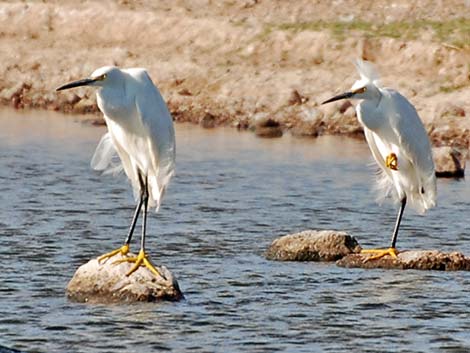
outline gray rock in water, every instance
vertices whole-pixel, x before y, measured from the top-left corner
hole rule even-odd
[[[118,254],[104,262],[100,264],[97,259],[92,259],[87,263],[79,267],[67,287],[67,295],[70,300],[81,302],[103,303],[143,301],[147,302],[164,300],[175,301],[182,299],[183,295],[176,280],[168,269],[163,266],[157,268],[162,276],[157,276],[145,267],[141,267],[129,276],[125,276],[133,264],[129,263],[112,264],[117,260],[121,259],[122,255]],[[129,256],[135,256],[130,253]]]
[[[465,166],[467,157],[467,153],[455,148],[447,146],[442,147],[435,147],[432,149],[436,172],[436,177],[452,177],[456,178],[464,176]]]
[[[437,250],[409,250],[398,253],[398,258],[395,259],[388,255],[378,259],[368,260],[369,254],[350,254],[337,261],[337,265],[341,267],[354,268],[364,268],[368,269],[373,268],[396,269],[438,270],[445,271],[452,271],[461,270],[470,271],[470,258],[466,257],[461,253],[458,252],[444,253]]]
[[[356,239],[344,232],[326,230],[322,231],[307,230],[302,232],[284,236],[273,241],[265,255],[268,260],[289,261],[335,261],[349,254],[361,252],[361,248],[357,242]]]

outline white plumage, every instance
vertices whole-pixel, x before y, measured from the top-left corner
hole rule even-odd
[[[401,201],[406,195],[408,204],[420,213],[436,205],[436,182],[434,165],[429,140],[424,127],[415,109],[408,100],[398,92],[392,89],[380,87],[377,74],[367,77],[368,72],[374,72],[368,63],[360,62],[357,66],[361,76],[359,83],[355,83],[353,87],[357,86],[374,85],[380,93],[378,99],[372,100],[364,100],[356,106],[357,116],[364,129],[365,136],[375,161],[379,165],[381,172],[379,180],[379,192],[385,196],[390,192],[396,201]],[[398,170],[392,170],[385,165],[385,159],[391,153],[395,153],[398,161]]]
[[[384,197],[391,194],[401,204],[392,238],[391,248],[385,251],[380,250],[378,258],[387,253],[396,257],[395,244],[404,208],[407,203],[421,213],[436,205],[436,179],[430,143],[424,126],[412,104],[403,96],[395,90],[381,87],[378,74],[372,65],[364,61],[358,60],[356,66],[361,78],[355,82],[350,91],[334,97],[323,103],[327,103],[346,98],[359,99],[360,103],[356,107],[357,117],[364,129],[365,136],[375,161],[380,169],[380,176],[378,181],[380,197]]]
[[[97,86],[97,101],[99,109],[103,112],[108,130],[99,143],[91,162],[92,167],[105,173],[113,173],[123,169],[132,184],[135,196],[138,202],[134,216],[124,246],[100,257],[100,261],[107,259],[119,253],[126,257],[129,250],[129,245],[141,208],[143,212],[141,250],[138,256],[117,261],[135,262],[128,275],[135,271],[140,265],[144,265],[156,274],[160,273],[149,261],[144,251],[147,213],[148,207],[155,207],[158,211],[167,186],[174,172],[175,160],[175,136],[172,118],[162,97],[150,78],[145,69],[136,68],[124,69],[110,66],[98,69],[88,78],[66,84],[56,90],[61,90],[81,86]],[[119,157],[120,161],[116,157],[116,153]]]
[[[120,69],[113,67],[105,67],[95,71],[90,77],[98,77],[106,73],[108,81],[114,83],[102,86],[97,92],[97,100],[99,108],[103,112],[109,132],[103,136],[92,159],[92,167],[97,170],[110,171],[117,170],[112,158],[112,150],[116,151],[121,160],[122,166],[133,187],[136,199],[141,193],[138,176],[139,171],[148,178],[149,196],[149,205],[154,206],[158,209],[167,186],[174,172],[175,158],[175,137],[172,119],[163,99],[144,69]]]

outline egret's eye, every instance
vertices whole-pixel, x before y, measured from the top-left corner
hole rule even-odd
[[[363,87],[358,89],[352,92],[355,94],[360,94],[366,92],[367,88],[366,86]]]
[[[107,75],[108,74],[102,74],[104,75],[99,76],[94,80],[98,81],[102,81],[102,80],[106,79]]]

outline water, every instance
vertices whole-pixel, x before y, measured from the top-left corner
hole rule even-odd
[[[281,235],[310,228],[345,230],[357,237],[363,246],[388,245],[396,210],[391,204],[376,205],[371,187],[372,174],[368,149],[361,141],[340,138],[263,140],[231,129],[210,131],[184,125],[177,126],[177,173],[168,191],[161,213],[150,217],[148,247],[155,262],[164,264],[176,274],[187,299],[181,302],[102,306],[72,303],[65,300],[64,289],[77,267],[91,258],[121,245],[132,215],[133,199],[124,177],[100,176],[89,169],[89,160],[104,129],[84,124],[69,116],[40,112],[18,113],[7,111],[0,114],[0,344],[31,352],[150,352],[154,351],[205,352],[470,352],[470,274],[462,272],[438,272],[344,269],[331,264],[268,262],[262,255],[273,239]],[[468,229],[469,181],[438,180],[439,206],[422,218],[407,209],[398,241],[399,248],[436,248],[461,251],[470,255],[470,235]],[[133,250],[138,249],[138,235]]]

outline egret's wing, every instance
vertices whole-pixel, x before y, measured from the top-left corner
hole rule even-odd
[[[164,101],[160,93],[153,83],[145,70],[141,69],[134,69],[133,76],[141,83],[139,86],[141,91],[136,95],[136,106],[137,110],[147,134],[150,153],[153,166],[153,174],[149,170],[148,180],[151,187],[151,196],[155,202],[158,210],[161,199],[170,180],[174,173],[176,148],[175,147],[175,134],[172,118]]]
[[[106,132],[102,137],[96,149],[91,161],[91,166],[93,170],[101,171],[105,174],[113,173],[113,174],[121,172],[123,168],[114,145],[110,134]]]
[[[426,174],[434,174],[434,166],[432,158],[430,142],[426,131],[421,120],[418,115],[415,109],[408,100],[395,90],[387,90],[390,96],[388,107],[390,116],[390,125],[398,139],[398,145],[401,151],[405,154],[412,164],[418,167],[420,171]]]
[[[378,173],[377,186],[378,195],[377,199],[380,202],[388,196],[392,194],[394,189],[393,187],[391,171],[385,164],[385,157],[381,151],[385,151],[384,145],[379,136],[371,130],[364,126],[364,133],[373,157],[379,167]],[[397,194],[393,194],[394,198],[396,199]]]
[[[388,89],[384,91],[389,96],[387,100],[387,109],[390,116],[390,126],[394,133],[397,139],[397,144],[403,156],[405,156],[414,167],[416,177],[419,182],[425,209],[429,208],[435,205],[436,186],[435,177],[435,172],[430,143],[426,130],[413,105],[404,97],[396,91]]]

